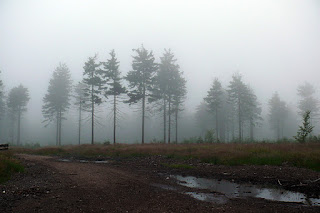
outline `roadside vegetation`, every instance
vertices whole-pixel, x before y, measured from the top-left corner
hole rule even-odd
[[[0,183],[2,183],[10,179],[11,175],[16,172],[22,172],[24,171],[24,167],[20,164],[18,160],[14,159],[13,156],[12,152],[8,151],[1,151],[0,154]]]
[[[202,144],[173,144],[169,145],[165,144],[126,145],[122,144],[112,145],[88,145],[72,146],[48,147],[32,149],[20,148],[14,148],[15,152],[32,154],[58,156],[69,157],[83,157],[87,158],[108,157],[140,157],[158,155],[184,160],[191,159],[197,159],[204,163],[235,166],[236,165],[273,165],[277,166],[286,165],[311,169],[316,171],[320,171],[320,143],[308,143],[304,144],[296,143],[283,143],[279,144],[261,143],[247,144],[241,143],[220,143],[208,144],[204,143]]]

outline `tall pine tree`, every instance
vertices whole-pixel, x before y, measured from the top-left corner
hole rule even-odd
[[[299,86],[297,91],[300,98],[299,102],[298,103],[299,113],[302,117],[304,115],[306,111],[310,111],[310,121],[312,125],[314,119],[316,119],[319,115],[319,100],[314,97],[315,93],[315,89],[314,86],[307,82],[303,83],[305,84]]]
[[[79,115],[78,116],[78,143],[80,146],[81,142],[81,133],[82,121],[82,117],[83,111],[87,111],[88,106],[88,96],[85,95],[85,90],[87,89],[86,84],[85,84],[82,82],[78,82],[74,89],[74,96],[75,100],[74,105],[76,105],[77,106]]]
[[[238,139],[240,143],[242,141],[243,129],[243,124],[245,120],[245,109],[249,91],[248,87],[244,84],[242,80],[242,76],[239,74],[234,74],[231,81],[230,82],[228,90],[229,99],[232,104],[233,104],[235,108],[237,113],[238,123]]]
[[[21,123],[21,119],[22,113],[26,111],[27,109],[26,107],[30,99],[28,89],[23,86],[21,84],[17,87],[15,87],[11,89],[8,96],[8,100],[7,105],[11,113],[15,114],[17,119],[18,124],[17,129],[17,144],[19,147],[20,143],[20,135]]]
[[[101,93],[104,82],[101,76],[100,63],[96,63],[97,55],[93,56],[95,57],[89,57],[88,61],[85,63],[83,75],[84,77],[83,82],[88,86],[85,90],[85,95],[89,98],[91,114],[91,144],[94,144],[94,140],[95,112],[95,105],[98,105],[102,103]]]
[[[104,67],[104,70],[102,71],[102,75],[108,86],[105,90],[104,93],[105,97],[112,96],[113,116],[113,142],[115,145],[116,141],[116,127],[118,110],[119,96],[125,93],[126,93],[126,89],[122,84],[122,80],[121,73],[119,70],[119,62],[116,57],[115,52],[113,49],[110,53],[111,58],[107,60],[108,61],[103,63]]]
[[[280,140],[283,136],[283,130],[285,125],[284,124],[286,119],[288,115],[288,109],[285,102],[281,100],[278,93],[276,91],[271,98],[268,103],[269,105],[269,121],[271,128],[275,131],[277,140]]]
[[[174,114],[175,118],[175,142],[178,143],[178,124],[179,112],[183,110],[183,103],[185,100],[187,91],[186,88],[186,81],[184,77],[183,76],[183,72],[181,72],[178,68],[175,72],[175,74],[173,80],[175,82],[173,87],[172,98],[172,110]]]
[[[164,49],[166,50],[161,58],[160,56],[161,63],[159,64],[159,68],[155,77],[155,86],[153,92],[153,101],[157,99],[157,105],[159,101],[161,106],[159,111],[163,111],[163,132],[164,130],[163,139],[166,143],[167,129],[167,114],[169,118],[168,125],[168,144],[171,140],[171,116],[174,111],[172,107],[173,98],[175,91],[178,96],[178,91],[177,89],[178,85],[179,65],[175,63],[177,61],[174,57],[174,55],[169,48],[169,50]]]
[[[60,63],[53,73],[52,77],[50,80],[47,92],[43,99],[42,113],[45,119],[46,127],[50,122],[56,121],[56,145],[61,145],[62,120],[65,119],[64,115],[70,107],[70,101],[72,89],[72,82],[70,73],[69,69],[66,64]]]
[[[216,139],[218,142],[219,138],[219,111],[222,106],[223,102],[223,96],[222,98],[223,93],[223,89],[220,81],[216,78],[215,78],[209,91],[208,92],[207,96],[204,99],[210,112],[215,114],[215,127]]]
[[[148,96],[150,99],[152,90],[153,90],[155,81],[154,76],[157,69],[157,64],[155,63],[155,59],[152,52],[147,50],[141,45],[141,48],[132,50],[137,54],[133,58],[132,66],[132,70],[128,72],[127,76],[125,78],[129,84],[129,93],[128,91],[129,100],[126,102],[131,104],[141,102],[142,114],[142,134],[141,139],[142,145],[144,142],[145,116],[146,103]]]

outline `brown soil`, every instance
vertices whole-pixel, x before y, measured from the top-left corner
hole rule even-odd
[[[210,165],[191,160],[187,161],[165,158],[160,156],[122,159],[110,159],[108,164],[81,163],[75,159],[71,159],[71,162],[62,162],[56,157],[51,157],[27,155],[18,155],[27,170],[23,173],[14,175],[12,179],[5,184],[0,185],[0,212],[124,212],[291,212],[320,212],[320,207],[311,207],[301,204],[276,202],[252,198],[233,198],[222,204],[200,201],[182,193],[186,191],[185,187],[178,186],[174,180],[168,178],[169,174],[192,175],[200,177],[208,177],[231,180],[238,182],[247,182],[272,185],[296,191],[305,192],[309,195],[316,196],[320,194],[320,181],[315,181],[320,178],[320,173],[309,170],[289,167],[253,166],[240,166],[234,167]],[[195,168],[189,169],[173,169],[163,164],[189,164]],[[168,190],[158,187],[164,185],[173,187],[177,190]]]

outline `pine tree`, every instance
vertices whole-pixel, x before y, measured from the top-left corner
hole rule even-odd
[[[161,63],[159,64],[159,68],[155,77],[155,86],[152,95],[153,101],[156,101],[156,105],[161,105],[160,111],[164,112],[163,113],[163,125],[164,135],[163,139],[166,143],[167,125],[167,114],[168,116],[168,143],[172,142],[171,141],[171,115],[174,114],[176,115],[176,128],[177,126],[177,115],[180,110],[180,106],[183,101],[185,94],[185,81],[182,77],[182,72],[179,71],[180,67],[176,62],[177,60],[171,50],[165,50],[165,51],[162,57],[160,57]],[[176,129],[176,141],[177,139],[177,127]]]
[[[132,70],[128,72],[127,76],[125,78],[129,84],[129,93],[128,91],[129,100],[126,102],[131,104],[141,102],[142,106],[142,145],[144,142],[144,137],[145,117],[146,101],[148,97],[151,99],[151,93],[154,87],[155,81],[154,76],[157,69],[157,64],[155,63],[155,59],[152,52],[147,50],[141,45],[141,48],[132,50],[138,55],[133,56]]]
[[[303,116],[304,115],[306,111],[310,111],[310,118],[311,124],[313,120],[319,116],[319,100],[318,100],[314,97],[315,91],[315,90],[314,86],[307,82],[303,83],[305,84],[299,86],[297,92],[298,90],[298,96],[300,97],[300,101],[298,102],[299,114]]]
[[[176,70],[173,80],[174,84],[173,85],[172,91],[173,90],[172,96],[172,100],[173,110],[175,117],[175,142],[178,143],[178,113],[183,110],[183,106],[182,108],[183,103],[185,100],[187,91],[186,88],[186,81],[184,77],[182,72],[178,70]]]
[[[284,123],[288,115],[288,109],[285,102],[281,100],[278,93],[276,92],[275,92],[272,97],[269,101],[268,103],[269,105],[269,121],[271,128],[275,131],[277,139],[278,141],[283,135]]]
[[[232,81],[230,82],[228,91],[229,97],[230,102],[234,105],[237,112],[238,122],[238,134],[239,134],[238,138],[241,143],[242,139],[242,135],[244,118],[244,113],[246,101],[248,94],[248,87],[244,84],[242,80],[242,76],[239,74],[234,74],[232,77]]]
[[[105,82],[102,79],[101,74],[101,70],[99,69],[100,65],[99,63],[96,63],[97,55],[93,56],[95,57],[89,57],[88,61],[85,63],[83,75],[84,76],[83,83],[87,84],[87,89],[85,89],[85,95],[90,99],[91,119],[91,144],[94,144],[94,128],[95,122],[94,124],[95,112],[95,105],[98,105],[102,103],[101,92],[102,92],[102,88]]]
[[[24,87],[21,84],[17,87],[15,87],[9,91],[8,100],[7,105],[11,112],[17,116],[18,127],[17,128],[17,145],[20,145],[20,135],[21,123],[21,119],[22,113],[26,111],[27,110],[26,106],[30,99],[28,89]]]
[[[303,115],[303,125],[298,127],[300,128],[299,129],[297,133],[297,136],[294,136],[294,137],[297,141],[301,143],[305,143],[307,136],[312,133],[314,126],[311,125],[310,121],[310,117],[311,111],[307,110]]]
[[[218,114],[221,107],[223,103],[221,102],[223,101],[222,99],[223,91],[221,83],[216,77],[207,95],[204,99],[210,112],[215,114],[215,125],[216,139],[218,142],[219,138],[219,120],[218,118],[219,114]]]
[[[113,116],[113,142],[115,145],[116,141],[116,124],[117,120],[119,96],[125,93],[126,93],[126,89],[122,84],[122,80],[121,73],[119,70],[119,62],[116,57],[115,52],[113,49],[110,53],[111,58],[107,60],[108,61],[103,63],[104,66],[104,70],[102,72],[103,77],[106,82],[108,86],[104,92],[105,97],[112,96]]]
[[[52,77],[50,80],[47,92],[43,99],[42,113],[45,119],[46,126],[52,122],[56,120],[56,145],[61,145],[61,141],[62,121],[64,119],[64,115],[70,106],[70,101],[72,89],[72,82],[70,73],[69,69],[66,64],[60,63],[53,73]]]
[[[246,97],[244,104],[244,116],[246,121],[247,119],[249,126],[249,130],[250,140],[253,141],[254,139],[254,127],[258,125],[262,119],[261,114],[262,110],[261,109],[260,104],[257,99],[257,96],[255,95],[253,90],[248,85],[247,87],[248,89]]]
[[[81,142],[81,133],[82,119],[82,115],[83,111],[87,111],[88,107],[88,96],[85,95],[85,91],[87,88],[85,84],[81,82],[77,82],[79,83],[75,86],[74,91],[75,95],[74,96],[75,100],[74,105],[76,105],[78,108],[79,115],[78,118],[78,143],[80,146]]]

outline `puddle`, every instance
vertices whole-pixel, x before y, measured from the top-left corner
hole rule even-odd
[[[198,200],[209,202],[213,202],[219,204],[223,204],[227,203],[228,199],[224,196],[223,195],[219,195],[207,193],[188,192],[184,193]]]
[[[67,159],[60,159],[57,161],[64,162],[71,162],[71,160]]]
[[[246,197],[250,197],[261,198],[274,201],[289,202],[301,203],[312,206],[320,206],[320,198],[308,198],[304,193],[295,192],[279,189],[260,187],[255,185],[245,184],[239,184],[224,180],[220,180],[202,178],[198,178],[190,176],[184,177],[179,175],[175,176],[172,175],[171,178],[177,179],[179,184],[190,188],[207,189],[224,194],[227,197],[231,198]],[[197,195],[190,195],[194,197],[201,197],[199,192]],[[209,198],[202,198],[205,199],[211,199]]]

